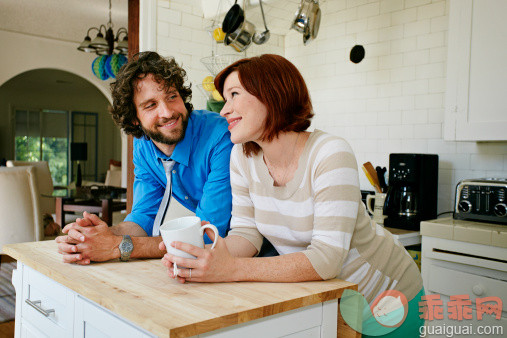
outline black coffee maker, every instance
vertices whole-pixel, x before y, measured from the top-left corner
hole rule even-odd
[[[414,154],[392,153],[389,159],[389,187],[384,208],[384,213],[387,217],[383,224],[388,227],[420,231],[420,221],[436,218],[437,214],[438,168],[438,155],[432,154]]]

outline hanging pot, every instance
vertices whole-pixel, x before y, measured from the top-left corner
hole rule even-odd
[[[311,40],[316,38],[319,30],[321,15],[321,11],[317,0],[302,0],[297,12],[296,12],[294,21],[290,27],[303,34],[303,41],[306,46]]]
[[[255,26],[245,19],[241,24],[236,30],[231,33],[227,33],[224,40],[224,44],[232,46],[237,52],[242,52],[251,44],[253,35],[255,34]]]
[[[245,19],[244,12],[241,8],[236,2],[227,13],[225,17],[224,18],[222,25],[222,30],[226,33],[231,33],[237,30],[244,20]]]

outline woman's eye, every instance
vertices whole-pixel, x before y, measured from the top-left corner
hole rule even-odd
[[[233,97],[239,93],[236,92],[232,92],[231,95]]]

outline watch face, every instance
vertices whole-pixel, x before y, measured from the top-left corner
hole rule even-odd
[[[124,235],[122,240],[119,246],[120,254],[120,260],[124,261],[128,261],[133,250],[133,244],[131,239],[129,235]]]
[[[131,241],[122,241],[121,245],[120,246],[120,250],[124,252],[129,252],[133,249],[133,245]]]

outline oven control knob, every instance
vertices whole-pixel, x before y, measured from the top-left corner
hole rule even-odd
[[[472,206],[470,202],[466,200],[462,201],[461,201],[458,206],[458,210],[461,212],[468,213],[471,211],[472,207]]]
[[[507,214],[507,208],[506,204],[502,203],[499,203],[495,205],[494,210],[495,215],[501,217],[505,217]]]

